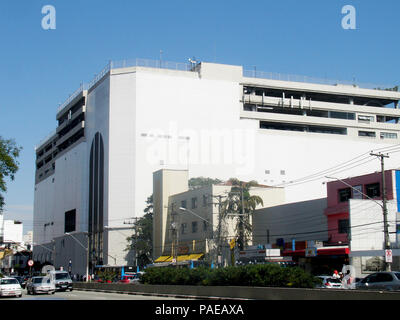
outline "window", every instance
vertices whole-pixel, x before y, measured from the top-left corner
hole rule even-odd
[[[181,207],[186,209],[187,207],[187,201],[186,200],[182,200],[181,203]]]
[[[393,278],[391,274],[387,273],[378,273],[376,279],[377,281],[375,282],[389,282],[393,281]]]
[[[397,134],[395,133],[381,132],[380,134],[380,138],[383,139],[397,139]]]
[[[207,231],[207,226],[208,222],[204,221],[203,222],[203,231]]]
[[[281,175],[285,175],[286,173],[286,171],[285,170],[281,170],[280,173]]]
[[[192,222],[192,233],[197,233],[198,227],[197,221],[193,221],[195,222]]]
[[[338,233],[341,234],[348,234],[349,232],[349,221],[348,219],[338,220]]]
[[[351,198],[356,199],[363,199],[362,192],[362,185],[358,185],[353,187],[353,197]]]
[[[186,223],[182,223],[181,226],[181,234],[186,234],[187,224]]]
[[[195,197],[191,199],[191,208],[193,209],[197,208],[197,197]]]
[[[346,189],[342,189],[338,190],[339,200],[339,202],[344,202],[348,201],[351,197],[351,188],[344,188]]]
[[[63,232],[72,232],[76,230],[76,209],[74,209],[67,212],[65,212],[65,231]]]
[[[203,207],[206,207],[207,205],[207,195],[203,195]]]
[[[369,123],[374,121],[374,117],[373,116],[359,115],[358,118],[358,122],[365,123]]]
[[[372,183],[374,184],[369,184],[365,186],[366,191],[366,195],[371,198],[378,197],[380,197],[380,183]]]
[[[376,133],[371,131],[359,131],[358,134],[359,137],[369,137],[374,138],[376,137]]]

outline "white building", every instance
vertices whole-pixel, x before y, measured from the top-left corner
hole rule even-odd
[[[22,222],[11,220],[4,220],[3,223],[4,232],[3,241],[6,244],[22,244],[23,240],[23,226]]]
[[[74,266],[73,272],[84,273],[87,241],[86,232],[89,236],[90,265],[121,265],[132,264],[127,253],[125,237],[133,232],[124,223],[128,218],[142,216],[146,200],[153,190],[152,173],[160,169],[190,169],[191,176],[205,176],[226,180],[234,176],[243,181],[255,180],[266,185],[286,186],[286,201],[291,202],[326,197],[326,191],[321,185],[321,180],[309,181],[306,188],[295,181],[336,165],[371,150],[399,144],[400,133],[398,104],[400,93],[392,91],[367,89],[356,86],[302,82],[292,79],[277,80],[271,75],[258,73],[256,78],[241,67],[201,62],[196,65],[175,64],[137,60],[132,62],[110,63],[89,85],[80,87],[57,111],[57,130],[36,147],[37,161],[34,208],[34,242],[55,249],[56,265],[67,267],[71,254],[79,260]],[[351,170],[353,175],[378,169],[375,162]],[[80,243],[64,233],[73,231]],[[34,257],[40,254],[41,246],[35,246]],[[66,246],[75,243],[75,249]]]
[[[384,224],[382,204],[382,201],[350,199],[349,203],[351,236],[350,247],[350,252],[351,264],[355,267],[357,276],[364,276],[370,273],[384,270],[385,256]],[[387,203],[387,219],[390,247],[392,251],[392,256],[393,263],[392,270],[397,270],[400,266],[400,249],[398,239],[398,229],[399,221],[398,200],[389,200]]]

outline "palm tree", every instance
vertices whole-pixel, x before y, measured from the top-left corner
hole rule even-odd
[[[250,240],[252,231],[252,216],[255,210],[258,205],[263,205],[263,201],[261,197],[256,195],[250,195],[250,189],[259,185],[256,181],[245,182],[241,181],[236,178],[232,178],[228,181],[232,186],[224,203],[222,213],[222,219],[226,218],[228,215],[233,214],[232,218],[236,216],[238,217],[235,229],[236,233],[236,237],[239,249],[243,250]]]

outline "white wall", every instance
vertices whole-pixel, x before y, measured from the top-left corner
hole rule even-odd
[[[377,203],[371,200],[361,200],[351,199],[349,203],[350,211],[350,217],[351,237],[350,250],[354,255],[357,251],[376,250],[384,250],[383,214],[382,207]],[[397,204],[393,201],[388,201],[387,206],[388,210],[387,219],[389,227],[389,235],[391,243],[396,244],[396,221]]]

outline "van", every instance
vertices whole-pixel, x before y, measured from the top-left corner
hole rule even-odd
[[[54,270],[56,271],[50,271],[49,273],[53,280],[55,284],[56,290],[57,291],[64,291],[68,290],[71,291],[73,290],[73,286],[72,281],[68,272],[59,270]]]

